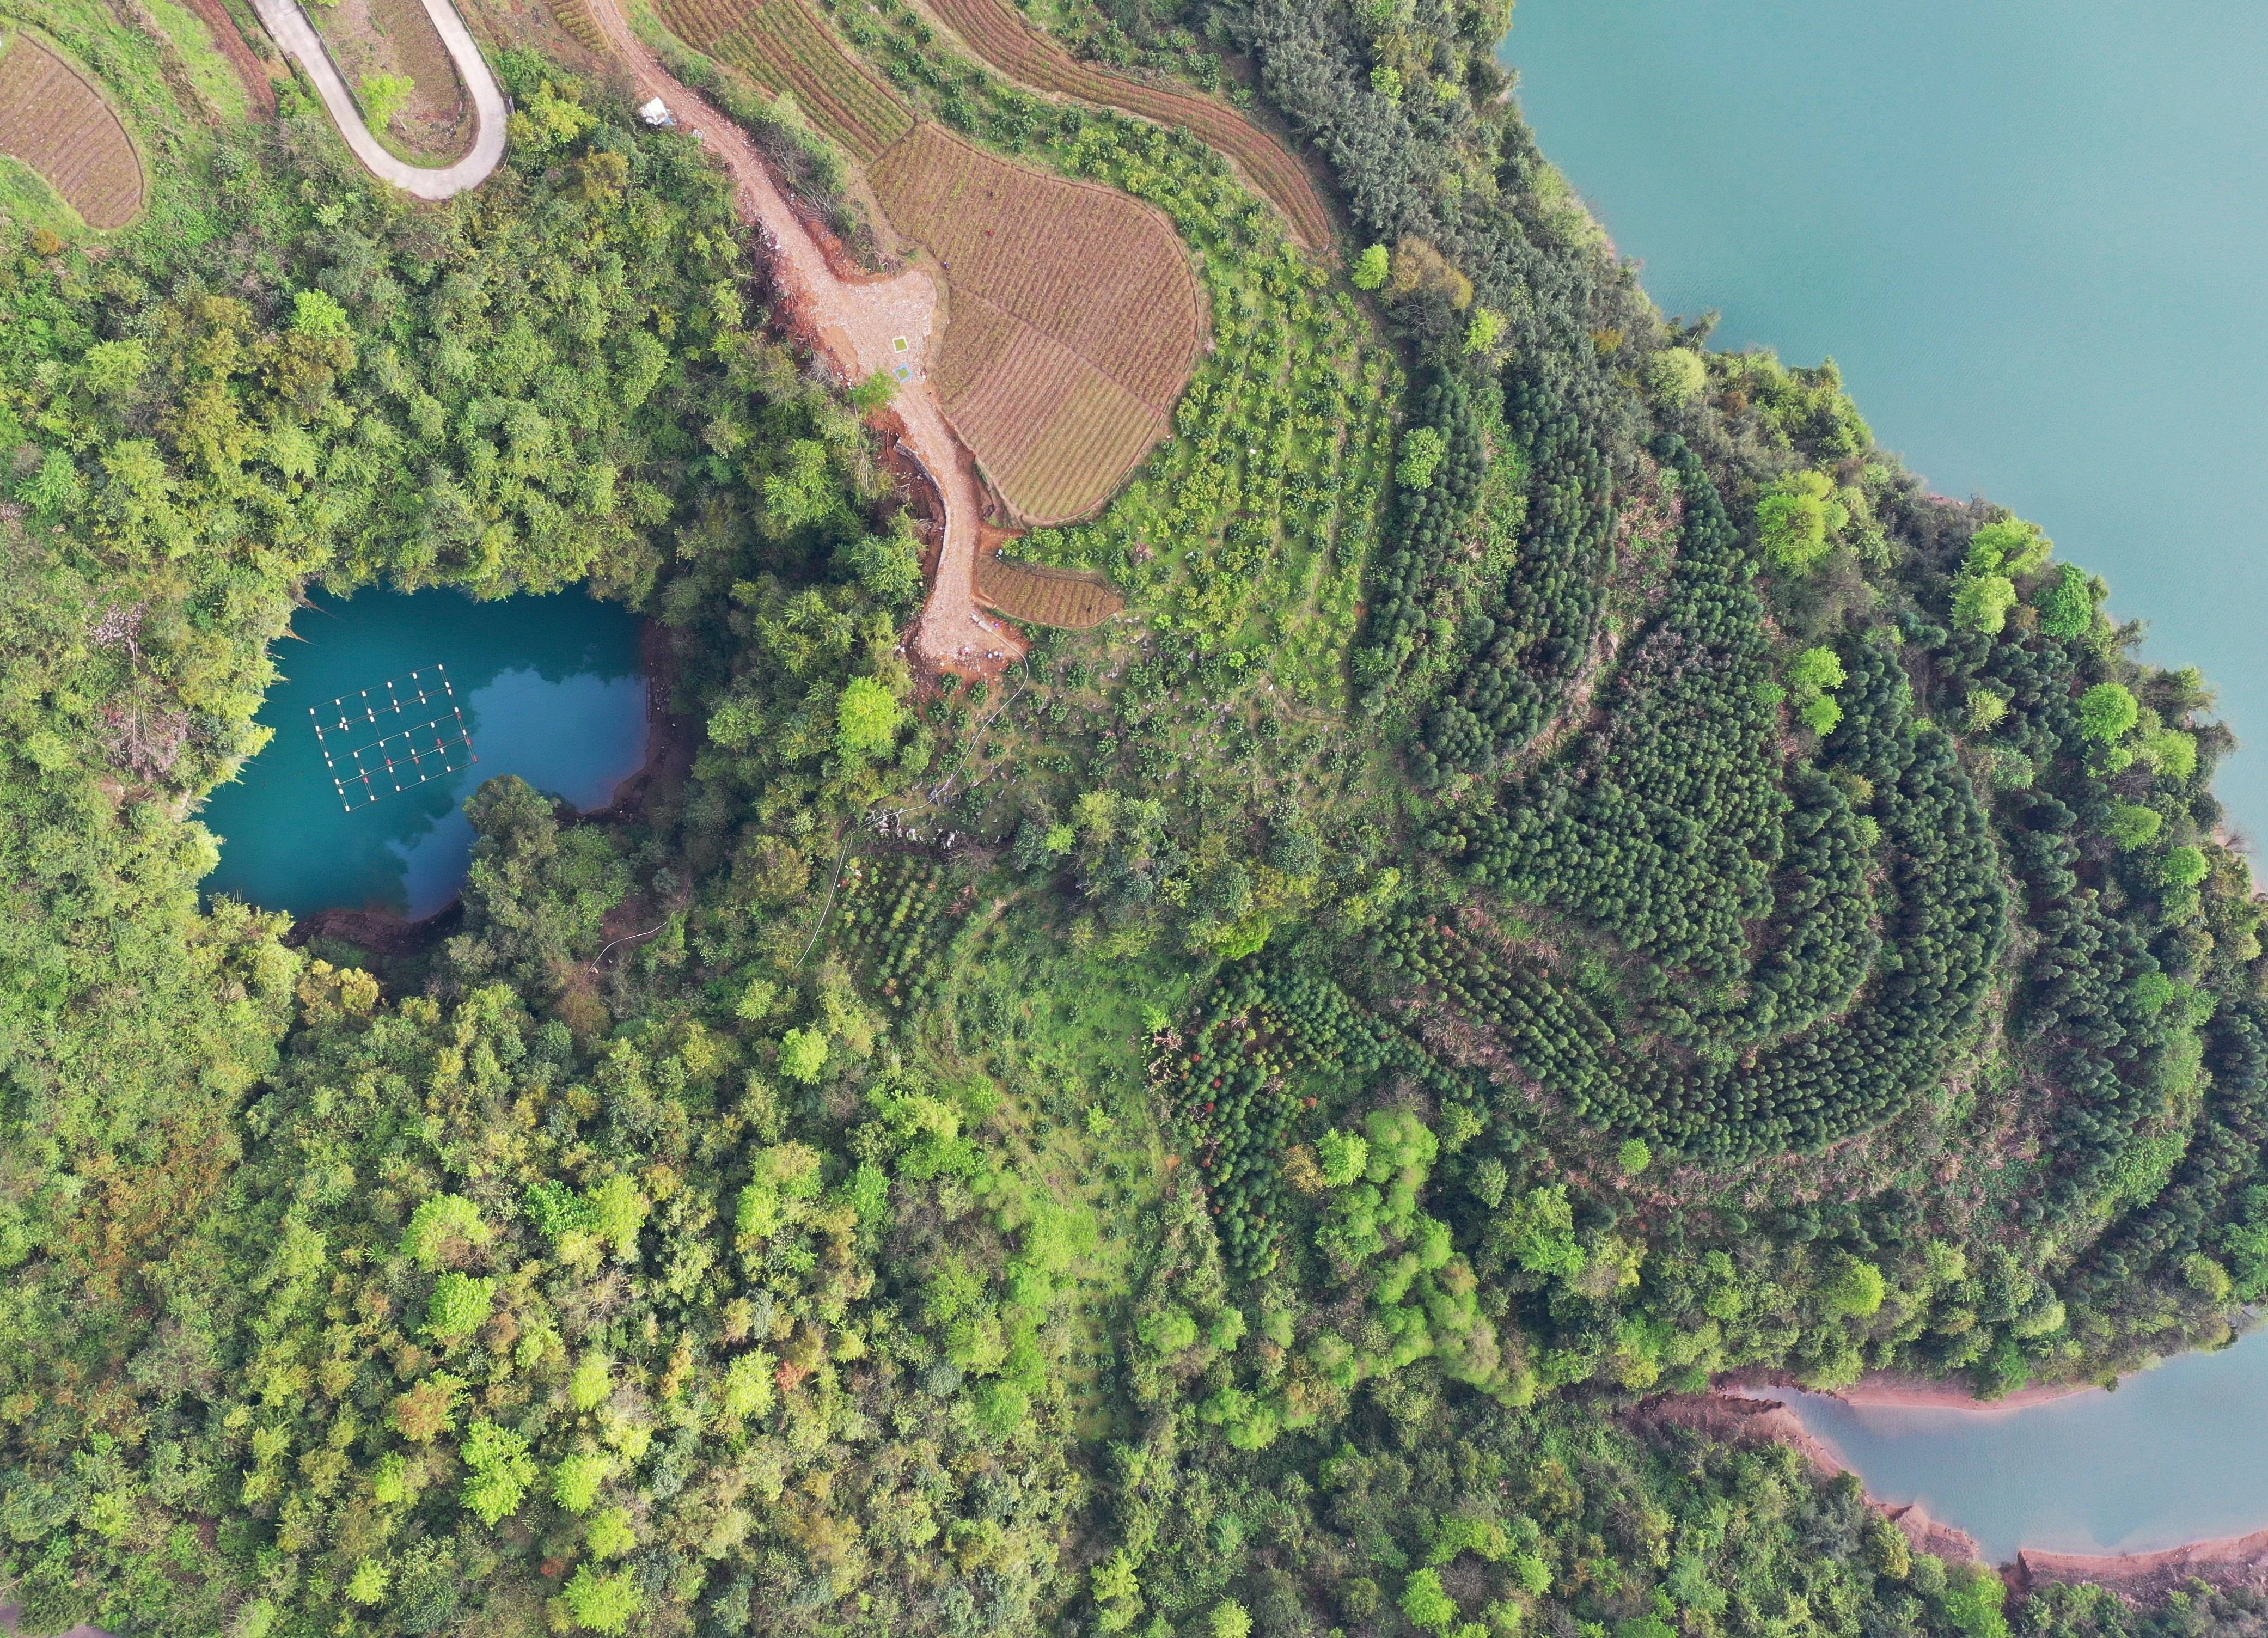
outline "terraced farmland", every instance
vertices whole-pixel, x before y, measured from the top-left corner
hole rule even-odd
[[[976,594],[993,608],[1018,620],[1041,625],[1083,630],[1100,624],[1124,608],[1124,599],[1107,580],[1097,575],[1007,560],[990,552],[979,557],[976,575]]]
[[[914,117],[887,84],[843,49],[823,19],[799,0],[660,0],[661,14],[670,27],[689,43],[746,73],[774,94],[791,94],[816,126],[861,160],[871,162],[914,128]]]
[[[869,171],[878,199],[894,224],[935,253],[950,280],[954,309],[932,374],[945,410],[1014,513],[1035,524],[1067,520],[1101,505],[1167,429],[1167,418],[1203,344],[1207,322],[1187,254],[1162,215],[1115,191],[1014,166],[926,122],[881,156]]]
[[[930,0],[936,13],[987,63],[1035,90],[1116,107],[1168,126],[1186,129],[1231,159],[1286,218],[1296,237],[1309,249],[1321,252],[1331,243],[1331,221],[1322,198],[1303,164],[1278,140],[1243,116],[1212,99],[1109,73],[1074,58],[1060,44],[1029,26],[1005,0]]]
[[[1189,255],[1164,214],[1106,186],[1071,181],[1006,160],[924,119],[858,57],[806,0],[660,0],[665,20],[692,44],[745,70],[775,94],[791,93],[813,121],[865,165],[877,202],[894,227],[932,252],[946,277],[949,319],[926,364],[939,406],[1017,519],[1036,525],[1068,521],[1099,508],[1169,430],[1168,417],[1210,330]]]
[[[70,64],[27,35],[18,32],[0,53],[0,151],[18,159],[39,173],[91,226],[107,230],[123,226],[139,212],[144,200],[144,177],[139,157],[121,121],[95,85]]]

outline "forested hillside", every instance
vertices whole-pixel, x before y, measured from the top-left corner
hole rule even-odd
[[[1329,167],[1345,255],[1322,267],[1195,136],[1018,91],[892,2],[842,26],[917,110],[996,148],[1159,204],[1192,250],[1215,332],[1164,446],[1108,511],[1012,550],[1111,574],[1132,612],[1091,632],[1046,631],[998,683],[914,675],[901,642],[923,594],[917,529],[863,410],[782,339],[724,178],[684,135],[645,129],[608,78],[509,47],[512,151],[490,185],[421,207],[354,173],[310,100],[180,144],[159,226],[95,243],[0,220],[0,1590],[32,1632],[154,1634],[1202,1634],[1226,1638],[2185,1634],[2268,1628],[2259,1599],[2201,1589],[2152,1608],[1943,1562],[1786,1448],[1722,1442],[1644,1407],[1740,1369],[1833,1388],[1894,1368],[2004,1392],[2218,1341],[2268,1289],[2268,1000],[2257,902],[2209,786],[2230,742],[2200,676],[2140,665],[2096,581],[2021,519],[1933,496],[1875,442],[1833,372],[1725,352],[1655,310],[1537,152],[1491,56],[1509,8],[1414,0],[1113,4],[1055,19],[1103,59],[1246,88]],[[200,804],[263,740],[252,720],[298,598],[383,584],[501,596],[584,584],[648,616],[694,752],[635,812],[582,823],[518,779],[482,786],[460,920],[367,950],[199,891],[217,854]]]

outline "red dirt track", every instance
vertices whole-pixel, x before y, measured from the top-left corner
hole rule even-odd
[[[1022,655],[1026,646],[1012,628],[978,609],[972,588],[983,496],[973,463],[946,423],[929,379],[939,295],[930,277],[916,269],[888,277],[855,277],[838,272],[817,232],[795,211],[758,151],[737,125],[670,74],[629,27],[617,0],[593,0],[593,11],[611,47],[632,71],[641,98],[659,96],[732,173],[743,214],[757,228],[768,256],[784,325],[849,383],[865,380],[878,371],[910,368],[891,402],[908,452],[935,484],[946,514],[935,577],[914,636],[916,656],[930,669],[969,676],[997,676]]]

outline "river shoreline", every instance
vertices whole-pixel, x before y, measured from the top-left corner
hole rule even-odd
[[[2248,1533],[2199,1539],[2161,1549],[2124,1553],[2087,1553],[2021,1547],[1996,1569],[2016,1592],[2060,1582],[2097,1584],[2140,1601],[2158,1598],[2195,1579],[2224,1588],[2268,1589],[2268,1527]],[[1668,1396],[1640,1408],[1640,1420],[1686,1428],[1731,1442],[1777,1442],[1793,1448],[1819,1478],[1830,1479],[1854,1471],[1829,1443],[1810,1431],[1785,1399],[1772,1396],[1797,1386],[1785,1373],[1744,1373],[1724,1379],[1705,1394]],[[1854,1407],[1955,1409],[1985,1416],[2105,1390],[2098,1383],[2055,1384],[2029,1389],[1999,1400],[1984,1401],[1949,1384],[1885,1373],[1830,1395]],[[1866,1502],[1898,1527],[1916,1548],[1956,1563],[1985,1561],[1978,1543],[1967,1531],[1931,1516],[1921,1503],[1890,1503],[1866,1491]]]
[[[1750,1390],[1729,1383],[1702,1394],[1665,1396],[1642,1406],[1637,1415],[1642,1422],[1685,1428],[1715,1440],[1739,1444],[1774,1442],[1792,1447],[1821,1479],[1832,1479],[1852,1471],[1827,1443],[1811,1433],[1784,1401],[1768,1397],[1769,1389]],[[1916,1549],[1955,1562],[1981,1561],[1983,1555],[1976,1539],[1966,1531],[1933,1517],[1920,1503],[1889,1503],[1867,1493],[1867,1503],[1899,1528]]]
[[[1869,1373],[1851,1387],[1825,1391],[1825,1395],[1857,1408],[1954,1409],[1982,1415],[2012,1412],[2081,1395],[2108,1391],[2100,1382],[2084,1382],[2032,1385],[1998,1398],[1985,1399],[1957,1383],[1896,1372]],[[1742,1393],[1804,1390],[1793,1375],[1783,1372],[1740,1372],[1717,1382],[1713,1391]]]

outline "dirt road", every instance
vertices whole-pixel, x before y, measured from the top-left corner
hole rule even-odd
[[[759,228],[791,332],[824,358],[848,384],[864,380],[880,370],[899,377],[892,406],[904,428],[902,442],[936,484],[946,513],[936,573],[914,638],[918,656],[931,669],[966,675],[996,676],[1023,654],[1025,644],[1011,626],[979,610],[973,592],[983,495],[971,458],[945,421],[927,368],[937,342],[938,290],[929,275],[916,269],[885,277],[838,275],[812,230],[792,209],[756,147],[736,124],[669,72],[630,28],[618,0],[592,0],[593,11],[615,53],[630,69],[642,97],[660,97],[679,122],[723,161],[734,180],[743,215]]]

